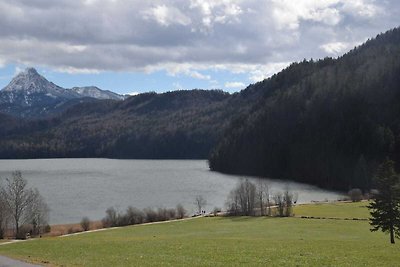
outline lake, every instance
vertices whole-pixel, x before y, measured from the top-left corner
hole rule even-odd
[[[104,217],[106,209],[113,206],[119,210],[123,211],[130,205],[138,208],[157,207],[173,208],[180,202],[192,215],[195,209],[194,200],[197,195],[202,195],[207,201],[206,211],[212,211],[214,207],[223,207],[228,194],[244,176],[227,175],[209,171],[207,161],[203,160],[124,160],[102,159],[37,159],[33,160],[0,160],[0,176],[3,180],[16,170],[21,171],[23,176],[28,182],[28,187],[37,187],[50,206],[50,224],[74,223],[79,222],[86,215],[92,220],[98,220]],[[281,191],[289,185],[290,190],[298,194],[298,202],[303,203],[312,201],[337,200],[341,195],[337,193],[324,190],[308,185],[277,180],[268,180],[272,192]],[[256,181],[257,177],[249,179]]]

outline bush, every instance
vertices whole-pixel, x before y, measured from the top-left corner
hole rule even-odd
[[[80,224],[82,228],[83,231],[88,231],[90,228],[90,219],[87,217],[83,217]]]
[[[106,217],[102,219],[102,221],[103,227],[107,228],[108,227],[114,227],[118,225],[118,216],[117,212],[114,207],[111,207],[106,210]]]
[[[44,228],[44,232],[46,233],[50,233],[51,231],[51,226],[47,224]]]
[[[348,194],[352,202],[358,202],[362,200],[363,198],[362,191],[360,189],[356,188],[352,189],[348,192]]]
[[[173,209],[169,209],[167,210],[168,218],[171,219],[176,219],[176,210],[172,208]]]
[[[126,215],[125,214],[126,220],[128,225],[140,224],[143,223],[144,219],[144,213],[138,209],[130,206],[130,207],[127,208]]]
[[[27,235],[29,234],[30,230],[30,228],[29,227],[24,225],[25,226],[21,226],[19,230],[16,234],[16,239],[20,240],[24,240],[27,239]]]
[[[157,221],[158,216],[157,211],[156,213],[153,209],[149,208],[147,208],[143,210],[147,222],[153,222]]]

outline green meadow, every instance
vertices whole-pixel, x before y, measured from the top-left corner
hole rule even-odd
[[[67,237],[57,237],[37,239],[18,243],[0,246],[0,254],[25,261],[53,266],[400,266],[400,244],[390,245],[388,236],[382,233],[370,233],[368,221],[336,219],[305,219],[297,217],[286,218],[248,217],[215,217],[213,218],[200,218],[157,224],[133,226]],[[294,213],[299,216],[350,218],[368,218],[366,203],[342,203],[340,204],[324,204],[302,205],[295,208]]]

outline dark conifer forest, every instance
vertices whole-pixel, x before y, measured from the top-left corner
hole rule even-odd
[[[327,58],[319,61],[305,61],[294,64],[269,79],[252,86],[252,90],[264,91],[263,97],[249,112],[234,120],[227,129],[212,152],[209,160],[211,169],[228,173],[237,173],[291,179],[318,185],[325,188],[342,189],[355,188],[368,189],[371,185],[374,172],[378,164],[387,157],[400,161],[400,29],[394,29],[369,41],[338,59]]]

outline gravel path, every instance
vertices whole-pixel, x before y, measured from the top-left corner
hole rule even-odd
[[[35,265],[31,264],[16,260],[12,259],[2,256],[0,256],[0,267],[40,267],[39,265]]]

